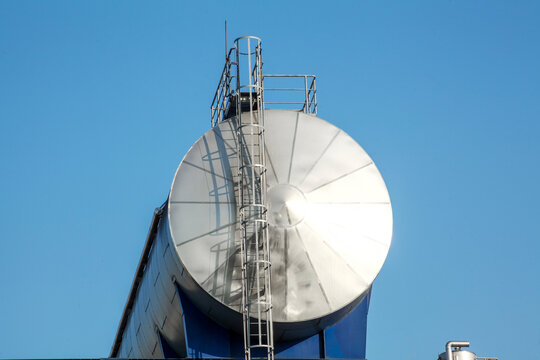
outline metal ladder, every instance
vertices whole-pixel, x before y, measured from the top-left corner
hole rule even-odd
[[[235,61],[231,63],[235,66],[236,90],[233,94],[236,98],[236,120],[238,167],[238,211],[241,230],[242,282],[242,304],[245,359],[260,358],[270,360],[274,359],[270,258],[266,198],[266,168],[264,130],[264,91],[263,84],[261,39],[251,36],[235,39]]]

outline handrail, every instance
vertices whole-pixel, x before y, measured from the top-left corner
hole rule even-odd
[[[237,47],[232,47],[229,51],[226,57],[226,61],[211,104],[211,127],[215,126],[218,122],[224,120],[224,115],[229,103],[229,97],[231,94],[231,80],[237,76],[231,74],[231,66],[235,64],[231,60],[231,56]]]
[[[262,86],[267,93],[266,97],[271,99],[268,101],[264,100],[265,105],[281,105],[287,108],[293,105],[299,105],[298,107],[293,106],[293,109],[299,111],[312,115],[317,115],[318,108],[317,101],[316,76],[311,74],[262,74],[262,85],[265,78],[276,79],[292,79],[297,78],[302,81],[303,86],[291,87],[271,87],[269,88]],[[233,53],[236,50],[236,46],[230,49],[216,90],[212,101],[211,110],[211,125],[212,127],[221,121],[225,120],[226,113],[231,104],[230,97],[236,93],[233,90],[232,82],[239,75],[231,73],[236,62],[231,61]],[[286,98],[290,97],[289,101],[277,100],[272,99],[273,95],[277,96],[277,92],[281,94],[286,93],[290,94]],[[256,90],[256,85],[242,85],[235,91],[240,91],[240,89]],[[252,77],[256,78],[256,66],[251,71]],[[259,39],[256,37],[247,36],[238,39]],[[302,98],[298,97],[298,92],[304,92]],[[280,108],[276,106],[272,108]]]
[[[265,87],[265,91],[279,92],[281,93],[286,92],[290,92],[290,96],[298,98],[298,101],[290,101],[274,100],[270,99],[270,101],[265,100],[265,104],[270,105],[303,105],[299,108],[294,108],[297,110],[308,114],[317,115],[316,84],[316,76],[308,74],[264,74],[262,79],[269,78],[277,78],[286,79],[297,78],[303,80],[303,87],[271,87],[269,88]],[[305,92],[302,100],[295,95],[293,95],[300,91]],[[267,99],[273,95],[267,96]]]

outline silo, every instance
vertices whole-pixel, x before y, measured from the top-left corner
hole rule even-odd
[[[263,75],[261,41],[253,36],[237,39],[227,58],[212,107],[212,127],[198,139],[180,162],[165,204],[156,210],[144,250],[110,357],[133,358],[190,357],[246,357],[285,358],[363,357],[365,353],[365,324],[371,286],[385,260],[392,237],[392,210],[386,186],[373,161],[357,142],[337,127],[317,116],[315,77],[304,75]],[[302,101],[265,101],[266,93],[280,89],[265,89],[264,79],[300,79],[304,87],[281,89],[302,93]],[[350,339],[342,338],[348,332]]]

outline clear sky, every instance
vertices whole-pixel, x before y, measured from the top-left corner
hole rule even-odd
[[[540,346],[540,210],[540,2],[469,0],[394,2],[266,1],[226,2],[170,1],[156,2],[98,1],[48,2],[0,1],[0,358],[106,357],[110,350],[154,210],[165,200],[177,165],[190,146],[209,128],[209,107],[224,61],[223,22],[229,21],[229,40],[249,33],[263,38],[266,73],[316,73],[320,116],[345,130],[368,151],[384,177],[394,206],[394,240],[387,261],[375,283],[369,317],[367,357],[371,360],[408,359],[435,360],[448,340],[471,340],[473,352],[508,359],[534,359]]]

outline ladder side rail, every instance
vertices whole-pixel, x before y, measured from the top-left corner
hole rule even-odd
[[[263,248],[257,255],[257,278],[259,291],[257,295],[258,324],[259,340],[259,345],[263,346],[267,345],[267,358],[268,352],[271,348],[271,344],[268,337],[268,319],[267,317],[269,309],[267,301],[267,297],[270,290],[266,283],[266,279],[267,267],[266,268],[268,250],[264,245],[264,241],[266,237],[264,231],[266,221],[264,208],[260,208],[261,213],[257,214],[260,218],[257,238],[257,249]],[[265,192],[266,188],[262,185],[265,181],[265,165],[263,161],[262,153],[264,148],[264,126],[262,126],[264,113],[261,109],[262,105],[261,100],[261,96],[263,93],[263,88],[261,87],[259,74],[262,66],[260,52],[260,46],[257,46],[255,50],[256,63],[252,72],[257,90],[257,118],[260,126],[258,134],[259,147],[257,155],[257,161],[263,165],[259,170],[258,186],[259,190],[260,202],[264,205]],[[262,280],[263,284],[259,284]]]
[[[261,325],[260,308],[259,304],[261,287],[260,284],[258,258],[259,257],[258,250],[259,249],[258,244],[259,236],[257,226],[258,212],[256,208],[254,207],[255,220],[253,225],[254,251],[253,257],[256,259],[254,263],[255,270],[253,275],[255,284],[255,295],[257,299],[256,306],[256,312],[257,316],[256,321],[256,345],[261,344]],[[253,79],[251,45],[251,39],[247,37],[247,57],[248,65],[246,69],[248,72],[249,110],[249,121],[250,125],[254,125],[253,102],[253,90],[258,91],[253,85]],[[255,166],[250,167],[250,171],[251,188],[250,189],[252,205],[255,206],[258,200],[257,187],[256,181]],[[252,165],[256,164],[255,140],[259,140],[254,137],[254,126],[249,126],[250,136],[250,150],[251,148],[250,159]],[[249,315],[251,319],[252,314],[252,302],[250,298]]]
[[[242,265],[242,297],[241,306],[243,321],[244,355],[246,360],[251,360],[250,352],[249,325],[248,300],[248,288],[247,263],[248,257],[245,238],[247,237],[245,223],[245,210],[243,206],[245,193],[244,184],[244,170],[243,165],[245,160],[244,153],[242,125],[240,94],[240,63],[239,44],[235,41],[235,75],[236,89],[233,96],[236,98],[236,111],[237,121],[236,121],[238,165],[238,187],[239,191],[238,198],[238,210],[241,237],[240,242]]]
[[[262,264],[264,267],[264,286],[267,291],[265,292],[266,320],[266,327],[265,331],[268,345],[267,354],[268,360],[272,360],[274,356],[273,331],[272,303],[271,280],[271,265],[269,239],[268,224],[268,209],[266,208],[263,215],[263,242],[262,246],[264,246]],[[258,117],[261,128],[260,134],[261,138],[261,145],[259,154],[261,163],[265,165],[260,179],[261,195],[261,200],[263,204],[267,204],[266,161],[266,154],[264,134],[265,130],[264,93],[264,78],[263,73],[262,48],[259,43],[257,54],[258,59],[257,70],[257,81],[260,88],[260,95],[257,104]]]

